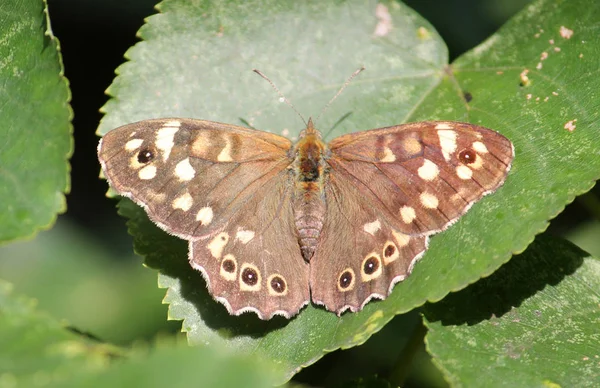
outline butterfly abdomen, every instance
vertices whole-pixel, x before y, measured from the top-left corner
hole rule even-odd
[[[294,198],[292,204],[295,217],[295,224],[298,235],[298,240],[303,258],[308,262],[314,255],[323,226],[326,209],[324,194],[323,190],[325,161],[323,157],[326,147],[316,131],[310,131],[297,143],[294,163],[295,183]]]

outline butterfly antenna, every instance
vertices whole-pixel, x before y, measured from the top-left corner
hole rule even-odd
[[[258,69],[254,69],[252,70],[268,82],[280,97],[280,99],[293,109],[296,114],[301,118],[305,125],[308,125],[305,119],[304,118],[298,111],[294,106],[283,94],[269,78],[259,70]]]
[[[315,121],[319,121],[318,120],[323,113],[327,110],[332,103],[344,90],[358,74],[362,72],[365,68],[363,65],[362,67],[356,70],[346,81],[339,90],[324,107],[319,114],[315,120]]]

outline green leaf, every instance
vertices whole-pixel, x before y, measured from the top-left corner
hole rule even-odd
[[[168,344],[161,344],[150,352],[138,351],[126,362],[116,363],[104,373],[95,375],[89,374],[73,381],[70,385],[76,387],[138,386],[143,387],[236,387],[261,388],[273,386],[273,376],[267,364],[252,360],[247,356],[233,355],[228,352],[205,346],[191,347],[183,344],[176,346]]]
[[[35,300],[14,296],[11,291],[12,286],[0,279],[0,386],[10,386],[59,385],[79,373],[89,373],[101,370],[111,358],[122,354],[119,349],[87,339],[68,330],[57,321],[35,310]]]
[[[595,58],[600,46],[593,14],[600,8],[593,0],[537,1],[480,46],[448,66],[446,48],[430,25],[401,3],[385,3],[393,25],[382,38],[374,35],[378,20],[375,1],[319,2],[254,1],[237,4],[225,2],[190,2],[167,0],[160,5],[161,14],[151,17],[139,34],[145,40],[128,51],[129,62],[122,65],[109,92],[116,97],[107,103],[99,133],[136,120],[167,116],[194,117],[236,124],[247,122],[260,129],[296,135],[303,126],[292,110],[278,102],[268,84],[249,70],[257,67],[272,78],[302,113],[317,114],[353,70],[363,64],[367,69],[342,94],[317,123],[328,138],[347,132],[424,119],[452,119],[468,121],[498,130],[514,142],[517,157],[504,188],[479,203],[449,231],[432,238],[430,249],[409,278],[397,286],[387,301],[370,303],[362,312],[339,317],[310,305],[291,321],[277,318],[264,323],[251,314],[233,318],[207,294],[203,278],[187,264],[186,243],[168,236],[150,223],[141,209],[123,200],[120,212],[128,217],[137,252],[145,257],[147,265],[160,271],[159,285],[169,288],[165,301],[170,304],[170,318],[185,320],[183,326],[191,343],[223,343],[242,352],[261,355],[279,364],[283,381],[299,369],[319,359],[326,351],[360,345],[394,316],[431,301],[435,301],[495,271],[516,252],[520,252],[574,196],[589,189],[599,174],[598,100],[590,98],[600,86]],[[575,32],[570,39],[560,36],[561,25]],[[564,126],[576,118],[576,129],[570,133]],[[327,131],[341,116],[346,118],[334,131]],[[528,68],[529,83],[520,75]]]
[[[97,387],[133,385],[138,386],[164,386],[180,387],[199,386],[264,387],[273,385],[273,374],[267,364],[238,355],[233,355],[215,347],[190,347],[185,344],[177,344],[172,341],[159,341],[152,349],[140,344],[128,352],[111,345],[99,343],[76,333],[73,329],[69,330],[50,317],[35,310],[35,301],[12,295],[10,284],[0,280],[0,386],[52,386]]]
[[[427,91],[437,83],[447,59],[446,49],[429,24],[401,4],[389,3],[389,9],[398,24],[384,39],[373,39],[373,33],[378,22],[375,13],[376,2],[354,2],[350,4],[261,2],[230,7],[215,3],[194,8],[186,2],[162,2],[162,14],[152,17],[140,33],[145,42],[131,49],[127,55],[132,60],[118,69],[119,76],[108,91],[116,97],[103,108],[107,112],[100,129],[101,133],[120,124],[146,118],[165,116],[192,116],[240,124],[240,117],[262,129],[282,131],[284,122],[297,134],[303,125],[293,111],[277,102],[277,97],[266,82],[250,71],[255,66],[270,75],[293,100],[300,111],[318,113],[350,74],[364,63],[373,78],[356,80],[324,116],[322,127],[328,128],[351,109],[355,119],[344,123],[344,132],[368,125],[401,122]],[[161,270],[160,285],[170,288],[165,301],[170,304],[170,318],[185,319],[184,327],[192,343],[224,343],[241,351],[257,353],[275,361],[281,367],[282,382],[295,371],[321,357],[325,352],[362,343],[396,314],[414,308],[413,300],[381,309],[379,304],[372,304],[363,314],[347,314],[341,319],[321,309],[309,307],[297,319],[290,321],[279,318],[264,323],[253,315],[232,317],[208,295],[201,274],[188,266],[185,242],[169,237],[149,223],[143,211],[126,201],[122,203],[122,213],[131,219],[130,227],[135,239],[136,251],[145,257],[147,266]],[[291,51],[291,47],[301,47],[314,53],[327,66],[316,66],[298,53]],[[351,37],[338,47],[342,52],[328,48],[339,34]],[[300,98],[295,98],[288,91],[295,85],[302,85]],[[391,82],[395,87],[381,95],[379,85]],[[218,10],[218,20],[198,18],[198,15],[211,15]],[[277,31],[284,27],[293,34],[283,39]],[[408,87],[413,91],[386,101]],[[392,49],[402,54],[397,57],[388,57]],[[363,96],[378,96],[379,103]],[[300,19],[301,31],[293,32]],[[376,110],[381,118],[371,121]],[[153,79],[151,83],[138,82],[142,79]],[[237,53],[231,59],[233,47]]]
[[[391,298],[402,297],[400,290],[419,300],[439,301],[450,291],[458,290],[495,270],[510,257],[509,253],[522,252],[535,236],[548,226],[548,220],[560,213],[576,196],[589,190],[600,175],[600,99],[592,97],[600,87],[596,57],[600,50],[600,36],[596,32],[600,24],[593,15],[600,13],[600,3],[590,0],[564,1],[543,0],[532,3],[485,42],[460,58],[448,69],[452,71],[414,112],[414,119],[453,119],[467,121],[498,130],[513,141],[516,155],[511,172],[505,185],[492,196],[485,198],[448,231],[432,239],[429,250],[410,278],[398,286]],[[561,36],[561,26],[574,32],[570,38]],[[566,127],[573,119],[577,128],[571,132]],[[473,97],[468,103],[462,98],[467,91]],[[526,69],[529,83],[523,81],[522,75]]]
[[[440,302],[425,307],[424,311],[429,332],[426,339],[428,349],[452,386],[487,387],[543,386],[548,387],[595,387],[600,379],[600,292],[600,262],[569,243],[549,236],[540,236],[524,253],[516,257],[491,276],[459,292],[450,295]]]
[[[72,145],[70,120],[72,116],[69,105],[70,95],[67,82],[63,75],[59,44],[49,27],[46,3],[39,0],[1,1],[0,8],[0,59],[0,77],[3,81],[0,87],[0,116],[2,120],[0,132],[0,200],[2,207],[0,214],[0,243],[31,236],[40,229],[49,227],[54,221],[57,213],[65,210],[64,193],[69,190],[69,166],[67,161],[72,151]]]
[[[78,226],[69,224],[65,219],[60,219],[52,229],[39,233],[33,240],[14,243],[0,248],[0,274],[6,280],[14,284],[17,292],[36,298],[39,308],[55,316],[68,321],[74,326],[93,333],[105,341],[116,343],[128,343],[136,339],[147,337],[159,331],[177,330],[178,323],[165,322],[166,308],[159,303],[165,292],[156,288],[156,276],[153,272],[139,265],[141,260],[132,253],[116,257],[115,250],[107,251],[108,246],[86,234]]]

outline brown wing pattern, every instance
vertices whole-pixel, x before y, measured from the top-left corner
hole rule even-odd
[[[360,310],[372,298],[383,299],[387,297],[396,282],[400,281],[409,275],[415,262],[423,255],[427,246],[427,236],[410,237],[389,224],[369,202],[364,199],[363,193],[344,177],[331,175],[325,193],[327,200],[327,214],[315,256],[310,261],[310,280],[312,299],[314,303],[323,305],[329,310],[339,314],[348,309],[355,311]]]
[[[129,197],[145,208],[152,220],[168,232],[190,241],[189,258],[191,265],[203,273],[211,294],[234,315],[253,310],[264,320],[278,314],[288,317],[297,313],[309,300],[308,265],[303,259],[298,246],[289,190],[293,187],[287,169],[291,161],[288,154],[291,144],[286,138],[263,132],[206,121],[182,119],[160,119],[143,121],[118,128],[105,135],[99,146],[99,158],[108,181],[120,194]]]
[[[107,133],[101,141],[98,150],[104,173],[109,182],[120,194],[128,197],[145,208],[151,219],[168,232],[185,239],[197,238],[209,235],[220,227],[239,211],[241,206],[254,192],[285,169],[291,161],[286,153],[292,144],[283,137],[264,132],[206,121],[186,119],[158,119],[144,121],[123,126]]]
[[[330,143],[323,190],[327,208],[315,253],[309,264],[304,261],[299,247],[292,198],[297,185],[293,173],[290,141],[280,136],[229,125],[190,119],[158,119],[129,124],[105,134],[98,148],[99,158],[108,181],[118,192],[144,207],[153,221],[168,232],[190,241],[189,259],[192,266],[204,274],[211,294],[233,314],[253,311],[266,320],[277,314],[289,317],[296,314],[310,299],[339,314],[348,309],[358,311],[372,298],[385,299],[395,284],[409,275],[414,264],[425,252],[429,235],[443,230],[465,213],[474,202],[497,188],[504,182],[514,156],[512,143],[499,134],[485,128],[457,122],[423,122],[380,129],[338,137]]]
[[[504,181],[510,168],[514,153],[511,142],[500,134],[485,128],[457,122],[423,122],[374,130],[336,138],[330,144],[332,155],[328,162],[331,168],[330,175],[345,179],[357,188],[366,202],[370,203],[391,226],[406,234],[413,235],[429,235],[443,230],[465,213],[475,201],[498,188]]]
[[[207,281],[209,290],[213,297],[225,305],[230,313],[237,315],[246,311],[254,311],[261,319],[268,319],[275,315],[282,315],[288,318],[296,314],[310,299],[309,290],[308,265],[302,257],[298,244],[291,204],[289,175],[284,171],[269,181],[259,190],[241,205],[239,211],[229,221],[225,227],[213,233],[208,237],[190,242],[189,260],[193,267],[201,270]]]

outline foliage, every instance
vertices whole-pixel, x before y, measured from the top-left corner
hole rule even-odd
[[[297,136],[302,125],[293,111],[276,101],[268,85],[249,70],[258,68],[269,76],[302,113],[317,114],[350,74],[362,64],[367,68],[317,121],[329,139],[343,133],[426,119],[462,120],[496,129],[514,142],[516,158],[507,182],[497,193],[485,198],[449,230],[433,238],[425,257],[385,301],[370,303],[362,312],[339,317],[310,305],[295,318],[261,321],[251,314],[233,318],[207,294],[202,276],[187,265],[186,243],[162,232],[147,219],[144,211],[125,199],[119,202],[119,213],[126,216],[136,251],[147,266],[158,271],[159,286],[167,289],[168,318],[182,322],[190,347],[175,338],[160,339],[149,345],[116,346],[126,339],[116,331],[131,331],[129,338],[152,336],[156,327],[125,326],[161,311],[138,308],[123,300],[154,299],[154,285],[127,276],[117,288],[90,288],[90,270],[100,277],[120,277],[91,264],[110,255],[71,229],[60,226],[31,242],[0,249],[0,270],[4,278],[18,265],[44,268],[43,276],[26,275],[22,281],[43,303],[55,284],[73,281],[70,299],[60,301],[60,315],[69,313],[69,301],[89,295],[104,299],[116,309],[102,318],[112,322],[122,309],[129,312],[118,330],[100,329],[102,341],[37,311],[30,299],[15,294],[8,283],[0,283],[0,385],[41,385],[172,384],[175,372],[179,383],[254,385],[282,384],[308,365],[334,365],[314,377],[302,372],[296,380],[322,385],[395,386],[412,380],[411,363],[429,357],[445,379],[422,380],[432,365],[421,367],[421,385],[494,386],[536,385],[588,386],[599,380],[600,328],[600,265],[595,258],[561,238],[542,233],[572,199],[591,189],[600,172],[600,107],[598,70],[600,5],[593,0],[538,0],[529,5],[485,41],[450,64],[446,45],[430,23],[401,3],[370,1],[333,2],[256,0],[251,2],[164,0],[138,33],[142,40],[126,53],[128,61],[118,68],[98,134],[130,121],[167,116],[194,117],[236,124]],[[63,76],[60,47],[50,28],[45,3],[29,0],[0,5],[3,90],[0,112],[6,123],[0,130],[0,195],[5,211],[0,213],[0,242],[24,239],[49,226],[64,207],[71,150],[69,87]],[[586,195],[589,213],[599,208],[590,194]],[[29,111],[29,101],[37,101],[35,115]],[[85,314],[94,318],[92,303]],[[354,348],[328,356],[332,350]],[[425,342],[428,353],[418,353]]]

